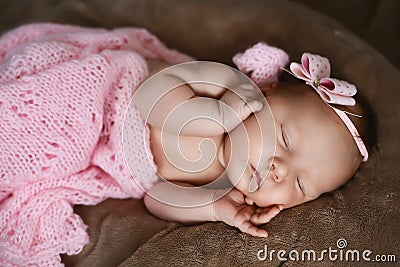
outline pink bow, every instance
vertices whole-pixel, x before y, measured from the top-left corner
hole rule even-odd
[[[304,53],[301,58],[301,65],[294,62],[290,64],[290,70],[294,76],[305,81],[314,88],[324,101],[328,103],[352,106],[355,105],[355,101],[352,96],[354,96],[357,92],[356,86],[347,82],[329,77],[330,75],[330,64],[328,59],[321,56],[308,53]]]

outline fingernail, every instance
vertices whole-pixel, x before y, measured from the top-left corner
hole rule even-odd
[[[263,103],[262,103],[258,101],[257,102],[256,100],[254,109],[257,111],[261,110],[263,107]]]

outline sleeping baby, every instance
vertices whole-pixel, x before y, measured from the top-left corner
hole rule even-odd
[[[148,211],[161,218],[190,224],[208,221],[222,221],[254,236],[267,236],[267,232],[257,226],[268,222],[282,210],[307,202],[346,183],[367,158],[367,109],[354,100],[356,89],[353,84],[330,78],[329,60],[316,55],[304,54],[300,64],[292,63],[288,71],[298,79],[286,77],[277,83],[278,75],[288,62],[288,57],[282,50],[260,43],[233,58],[239,70],[214,62],[196,62],[193,58],[168,48],[156,37],[144,29],[135,28],[99,29],[49,23],[25,24],[0,36],[0,218],[0,265],[56,265],[60,263],[60,253],[77,254],[89,240],[84,222],[73,210],[74,205],[95,205],[109,198],[143,198]],[[251,72],[251,80],[243,73]],[[149,69],[155,74],[149,78]]]
[[[145,196],[144,202],[148,210],[159,218],[190,224],[207,221],[222,221],[254,236],[267,237],[267,231],[257,227],[268,222],[282,210],[310,201],[345,184],[354,174],[362,162],[368,160],[368,152],[364,143],[367,117],[366,112],[353,98],[357,91],[355,86],[347,82],[330,78],[330,65],[327,59],[317,55],[303,54],[300,64],[292,63],[288,72],[304,82],[289,80],[277,83],[277,74],[287,63],[289,57],[281,50],[261,43],[234,57],[234,62],[245,72],[252,71],[252,78],[261,88],[242,77],[241,73],[221,64],[206,62],[192,62],[166,68],[148,80],[136,91],[133,101],[150,124],[150,143],[158,174],[164,180],[152,187]],[[149,66],[156,66],[158,62],[151,62]]]

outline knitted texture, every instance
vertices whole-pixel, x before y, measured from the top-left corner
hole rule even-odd
[[[236,54],[233,58],[233,62],[237,65],[238,69],[245,73],[251,72],[251,79],[259,86],[265,86],[277,82],[281,69],[287,65],[289,61],[289,56],[282,50],[278,48],[270,46],[264,43],[258,43],[252,47],[248,49],[243,53]]]
[[[62,266],[59,253],[75,254],[79,252],[88,241],[86,227],[80,217],[73,212],[73,204],[93,205],[109,198],[140,198],[148,188],[158,180],[149,145],[149,130],[137,110],[127,116],[130,136],[127,145],[136,163],[129,171],[125,164],[122,143],[122,131],[125,111],[135,90],[148,74],[145,58],[151,58],[173,63],[188,61],[190,57],[166,48],[158,39],[143,29],[123,28],[110,31],[55,24],[30,24],[6,33],[0,40],[0,261],[0,266]]]

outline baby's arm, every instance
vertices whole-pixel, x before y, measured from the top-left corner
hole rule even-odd
[[[261,101],[253,101],[247,103],[234,93],[228,90],[222,85],[231,86],[239,86],[236,75],[233,71],[222,68],[217,69],[198,67],[196,63],[194,67],[182,68],[178,71],[170,70],[165,70],[157,75],[157,78],[152,77],[143,84],[140,90],[135,93],[135,103],[152,126],[171,133],[190,136],[215,136],[220,135],[233,129],[253,112],[260,110],[262,107]],[[189,83],[192,81],[214,81],[214,84],[203,82]],[[213,97],[221,97],[219,100]]]
[[[190,224],[208,221],[216,221],[216,218],[214,217],[213,200],[217,191],[215,190],[210,190],[184,183],[179,183],[173,184],[169,182],[160,182],[152,187],[147,193],[144,198],[144,202],[146,207],[151,213],[164,220],[182,222],[180,223]]]
[[[268,222],[280,212],[281,207],[276,206],[265,208],[256,208],[253,204],[251,200],[247,199],[241,192],[236,189],[232,189],[227,194],[227,189],[217,190],[212,190],[198,187],[184,188],[179,187],[167,182],[162,182],[157,184],[145,195],[144,202],[147,209],[156,216],[162,219],[188,224],[199,223],[209,221],[222,221],[230,225],[238,228],[243,232],[256,236],[263,237],[267,237],[268,234],[266,230],[258,228],[257,226]],[[179,184],[183,186],[192,186],[187,184]]]

